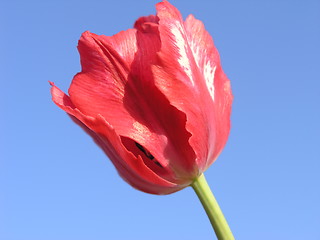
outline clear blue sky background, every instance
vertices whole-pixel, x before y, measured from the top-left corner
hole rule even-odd
[[[153,196],[134,190],[121,179],[107,158],[85,133],[51,102],[48,80],[53,81],[66,92],[74,74],[80,71],[79,58],[76,46],[81,33],[87,30],[99,34],[111,35],[131,27],[137,17],[155,13],[154,5],[157,0],[113,1],[60,1],[21,1],[0,1],[0,78],[2,92],[0,96],[1,111],[0,154],[0,240],[82,240],[201,239],[214,239],[214,235],[208,220],[191,187],[169,196]],[[313,0],[225,1],[172,1],[186,17],[190,12],[204,22],[207,29],[212,35],[221,55],[223,67],[232,82],[234,97],[231,134],[225,149],[219,158],[205,174],[238,240],[320,240],[320,234],[320,67],[320,1]]]

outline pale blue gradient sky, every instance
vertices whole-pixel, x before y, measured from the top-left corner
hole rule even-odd
[[[74,73],[80,71],[79,58],[76,47],[80,34],[86,30],[99,34],[111,35],[131,27],[137,17],[154,13],[155,0],[115,1],[34,1],[19,1],[13,0],[0,2],[0,26],[1,30],[0,47],[1,96],[0,171],[0,240],[110,240],[174,239],[213,239],[214,235],[208,220],[191,188],[168,196],[153,196],[134,190],[120,178],[109,161],[87,135],[51,102],[48,80],[53,81],[66,92]],[[224,212],[237,239],[250,240],[320,240],[320,126],[320,45],[320,1],[275,0],[267,1],[171,1],[186,17],[190,12],[204,22],[207,29],[212,35],[220,53],[224,69],[231,80],[234,96],[231,134],[226,147],[219,158],[205,174]]]

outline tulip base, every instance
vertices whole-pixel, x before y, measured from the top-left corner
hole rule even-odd
[[[210,188],[203,174],[202,174],[195,180],[191,186],[192,186],[203,206],[208,216],[216,234],[218,240],[234,240],[234,237],[224,216],[213,194],[212,193]]]

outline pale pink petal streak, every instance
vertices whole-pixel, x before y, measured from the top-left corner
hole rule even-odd
[[[220,61],[218,52],[214,46],[213,41],[209,33],[206,31],[202,22],[196,19],[191,15],[189,15],[184,24],[186,31],[187,36],[189,45],[193,54],[194,60],[204,79],[209,92],[214,102],[214,81],[216,68]]]

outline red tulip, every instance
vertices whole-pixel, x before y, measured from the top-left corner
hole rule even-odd
[[[87,132],[103,150],[114,164],[122,178],[134,187],[142,191],[155,194],[169,194],[188,186],[214,162],[226,143],[230,128],[230,117],[232,98],[230,83],[221,67],[219,55],[211,37],[204,27],[203,23],[190,15],[184,22],[178,10],[167,1],[156,4],[157,14],[139,18],[132,29],[127,30],[110,37],[86,32],[81,36],[78,46],[81,59],[82,71],[74,77],[67,96],[52,83],[51,93],[54,102],[71,116],[73,120]]]

